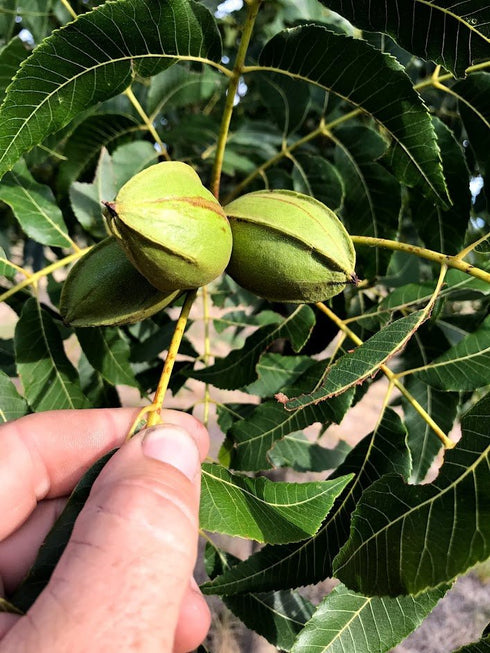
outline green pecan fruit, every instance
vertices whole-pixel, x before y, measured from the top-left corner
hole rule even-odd
[[[123,325],[137,322],[154,314],[171,303],[181,293],[177,291],[164,293],[155,288],[135,269],[114,237],[108,237],[96,245],[75,264],[69,273],[63,287],[60,304],[60,312],[65,323],[78,327]]]
[[[355,252],[350,236],[336,215],[327,206],[313,198],[290,190],[255,191],[238,198],[224,207],[233,233],[233,249],[227,271],[238,284],[252,292],[271,301],[306,303],[326,300],[340,293],[347,284],[357,284],[358,280],[354,272]]]
[[[145,169],[130,179],[120,190],[115,201],[105,203],[109,214],[109,227],[121,244],[132,263],[149,282],[163,292],[195,288],[205,285],[221,274],[226,267],[231,253],[232,241],[230,226],[221,206],[211,193],[203,186],[197,173],[188,165],[181,162],[162,162]]]

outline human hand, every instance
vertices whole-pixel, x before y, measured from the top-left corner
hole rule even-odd
[[[102,470],[76,523],[70,540],[48,584],[26,615],[0,614],[0,653],[63,653],[125,651],[180,653],[194,649],[204,639],[210,624],[209,610],[192,576],[197,553],[198,511],[200,484],[200,463],[207,453],[209,443],[206,429],[191,416],[177,411],[162,411],[164,426],[140,433],[123,445],[124,438],[136,414],[133,409],[105,409],[101,410],[55,411],[30,415],[0,427],[0,594],[12,592],[33,563],[40,545],[66,502],[67,497],[85,471],[106,452],[123,444]]]

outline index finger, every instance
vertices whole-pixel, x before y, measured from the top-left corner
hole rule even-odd
[[[122,444],[132,423],[136,417],[139,409],[127,408],[109,409],[65,410],[37,413],[0,426],[0,437],[2,445],[2,455],[0,461],[0,540],[5,538],[24,522],[41,499],[64,496],[70,493],[84,472],[105,453]],[[175,424],[189,431],[197,441],[202,459],[206,456],[208,446],[207,433],[203,426],[189,414],[173,411],[162,411],[162,417],[165,422]]]

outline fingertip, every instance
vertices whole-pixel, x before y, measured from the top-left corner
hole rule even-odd
[[[192,436],[196,442],[199,450],[201,462],[205,459],[208,454],[210,443],[208,430],[202,423],[191,414],[179,411],[164,409],[161,413],[162,420],[164,424],[172,424],[180,427],[187,431]]]

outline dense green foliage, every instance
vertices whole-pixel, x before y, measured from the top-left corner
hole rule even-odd
[[[136,389],[149,404],[157,387],[183,298],[167,297],[147,283],[109,239],[103,209],[133,175],[162,159],[187,162],[224,207],[240,195],[265,188],[295,190],[324,202],[343,221],[356,247],[358,285],[351,284],[325,304],[272,304],[246,291],[225,275],[211,283],[196,301],[190,320],[204,320],[204,340],[184,336],[169,385],[174,397],[193,380],[189,411],[203,403],[224,434],[218,460],[204,465],[200,521],[205,531],[253,539],[266,545],[242,562],[208,542],[204,593],[218,594],[237,616],[281,650],[382,653],[399,643],[426,617],[457,576],[489,557],[490,320],[488,313],[490,287],[488,185],[490,166],[490,6],[482,1],[248,0],[232,12],[213,0],[73,0],[4,0],[0,9],[0,294],[8,324],[0,333],[0,421],[10,421],[32,411],[119,406],[124,385]],[[98,469],[92,469],[79,487],[30,576],[10,601],[25,610],[46,582]],[[341,424],[370,389],[384,385],[373,430]],[[67,270],[77,260],[88,285],[62,301],[75,326],[62,322],[59,302]],[[335,577],[342,583],[315,608],[297,588]],[[343,434],[335,449],[325,446],[331,424]],[[221,390],[241,390],[240,400],[221,401]],[[288,482],[288,469],[304,474],[304,483]],[[467,649],[484,650],[489,638]]]

